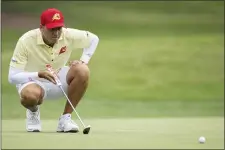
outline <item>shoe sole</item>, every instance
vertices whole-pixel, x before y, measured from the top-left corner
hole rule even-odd
[[[40,130],[32,130],[30,131],[26,131],[29,132],[40,132]]]
[[[80,131],[77,130],[72,130],[68,131],[56,131],[59,133],[76,133]]]

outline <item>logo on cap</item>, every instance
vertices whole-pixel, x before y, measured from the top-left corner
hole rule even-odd
[[[54,14],[54,16],[52,17],[52,21],[56,20],[60,20],[60,16],[59,13],[58,13]]]

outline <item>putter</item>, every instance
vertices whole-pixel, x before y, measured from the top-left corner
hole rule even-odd
[[[90,125],[86,126],[85,125],[81,119],[78,113],[71,102],[70,101],[67,95],[63,89],[62,86],[61,82],[58,77],[56,73],[54,71],[51,65],[49,64],[47,64],[46,67],[47,69],[54,77],[58,86],[61,90],[69,103],[76,114],[77,116],[84,128],[83,130],[83,134],[88,134],[90,130],[91,126]]]

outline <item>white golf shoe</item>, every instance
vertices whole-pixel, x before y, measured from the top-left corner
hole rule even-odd
[[[79,128],[77,124],[71,119],[71,114],[64,114],[66,115],[62,115],[59,119],[58,128],[57,127],[57,132],[75,132],[73,133],[79,132]]]
[[[38,107],[38,110],[35,112],[33,112],[28,109],[27,108],[26,115],[27,119],[26,120],[26,130],[29,132],[40,132],[41,130],[41,126],[40,115],[40,111]]]

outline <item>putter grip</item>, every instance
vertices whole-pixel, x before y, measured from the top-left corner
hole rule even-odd
[[[46,67],[49,72],[53,75],[58,86],[61,86],[62,85],[57,75],[54,71],[51,65],[47,64]]]

